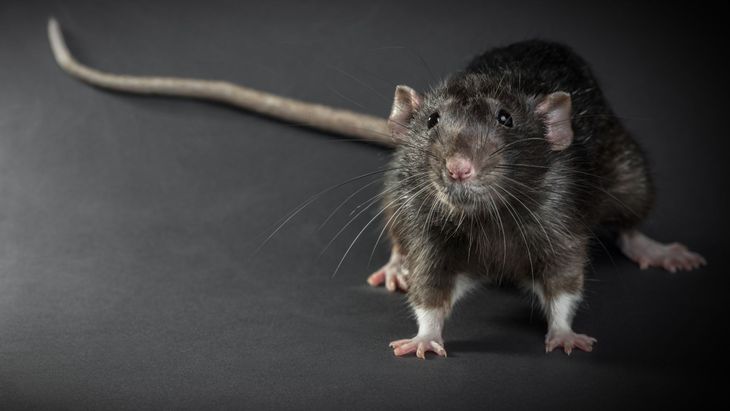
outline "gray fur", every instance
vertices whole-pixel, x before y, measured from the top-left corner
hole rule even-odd
[[[529,42],[490,52],[476,59],[467,70],[456,74],[424,96],[421,105],[412,112],[403,141],[394,154],[391,171],[386,178],[384,201],[391,239],[403,251],[409,271],[409,300],[414,307],[451,307],[450,297],[456,276],[461,273],[498,282],[507,280],[540,291],[548,304],[552,296],[568,293],[580,296],[583,290],[588,241],[593,234],[592,228],[601,225],[617,230],[633,227],[649,212],[653,199],[653,189],[643,152],[610,109],[586,64],[566,47],[545,42]],[[571,94],[573,108],[571,122],[574,140],[565,150],[554,150],[544,138],[549,125],[536,109],[549,93],[561,91]],[[469,189],[448,179],[444,170],[445,159],[455,154],[469,156],[478,170],[476,180]],[[514,120],[514,128],[503,127],[494,120],[499,109],[507,109]],[[440,113],[440,122],[432,129],[427,128],[427,118],[434,112]],[[509,59],[511,53],[521,58]]]

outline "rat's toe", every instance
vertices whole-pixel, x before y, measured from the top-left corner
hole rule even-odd
[[[367,281],[371,286],[376,287],[382,284],[385,280],[385,271],[381,269],[372,274],[368,277]]]
[[[392,341],[389,345],[389,347],[394,348],[396,348],[402,345],[411,341],[411,339],[402,339],[400,340]]]
[[[402,356],[413,352],[417,350],[418,348],[418,343],[419,342],[410,340],[394,348],[394,355],[398,356]]]
[[[446,357],[447,355],[445,348],[440,344],[432,340],[430,344],[434,351],[436,353],[440,356]]]

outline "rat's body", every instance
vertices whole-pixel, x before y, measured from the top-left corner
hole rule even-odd
[[[420,334],[439,345],[423,347],[442,352],[439,332],[440,324],[458,298],[481,279],[510,281],[536,292],[551,323],[547,346],[566,345],[590,349],[592,338],[573,335],[569,328],[572,314],[581,297],[588,242],[596,225],[606,225],[616,232],[634,228],[648,212],[653,200],[653,191],[643,153],[610,109],[586,63],[563,45],[532,40],[493,50],[475,59],[467,69],[450,77],[445,84],[420,99],[411,112],[410,132],[404,132],[408,142],[397,149],[392,166],[397,169],[387,176],[385,203],[388,207],[390,234],[410,274],[404,281],[409,288],[409,299],[423,325]],[[571,93],[562,103],[569,110],[551,121],[572,123],[572,140],[564,147],[555,147],[546,139],[543,121],[549,111],[541,113],[538,107],[551,93]],[[464,157],[476,175],[464,182],[438,172],[446,167],[433,164]],[[400,355],[418,346],[409,340],[393,343]],[[498,113],[505,112],[513,119],[509,128],[497,122]],[[429,130],[427,117],[438,112],[439,122]],[[471,182],[473,191],[463,189]]]
[[[311,105],[231,85],[205,81],[121,76],[99,72],[76,63],[67,51],[54,21],[48,26],[58,63],[72,74],[94,84],[132,92],[167,94],[215,99],[286,119],[300,120],[317,127],[386,143],[383,130],[390,132],[397,147],[383,193],[386,222],[394,248],[390,261],[367,280],[374,286],[385,283],[389,290],[406,289],[420,326],[417,337],[391,342],[397,356],[413,352],[423,359],[426,350],[446,355],[441,334],[444,322],[455,302],[481,280],[511,281],[536,293],[548,319],[547,350],[562,346],[567,353],[575,346],[589,352],[595,339],[572,332],[571,321],[582,294],[588,242],[596,226],[605,226],[617,234],[622,250],[643,267],[660,266],[670,270],[695,268],[705,261],[679,244],[661,245],[635,231],[653,203],[653,188],[643,153],[608,106],[587,64],[565,46],[535,40],[489,51],[424,96],[407,87],[398,86],[388,124],[376,118]],[[285,106],[279,112],[271,108],[277,104]],[[304,116],[300,109],[311,109]],[[329,120],[336,115],[339,123]]]

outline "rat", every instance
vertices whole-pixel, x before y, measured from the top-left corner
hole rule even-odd
[[[597,227],[613,234],[621,251],[643,269],[656,266],[672,272],[695,269],[707,263],[703,257],[679,243],[664,244],[652,239],[637,229],[652,208],[655,192],[645,153],[612,110],[587,62],[565,44],[534,39],[488,50],[424,94],[404,85],[397,85],[389,118],[385,119],[286,98],[221,81],[120,75],[103,72],[78,63],[67,49],[58,23],[51,18],[47,29],[56,61],[69,74],[99,87],[128,92],[199,98],[230,104],[265,115],[395,148],[382,193],[383,214],[392,246],[390,260],[366,280],[372,286],[384,285],[390,291],[404,290],[419,326],[416,336],[389,343],[396,356],[414,354],[423,360],[428,352],[447,356],[442,333],[445,322],[456,303],[481,283],[511,282],[535,294],[547,321],[545,352],[561,348],[568,355],[575,349],[591,352],[597,339],[572,331],[572,319],[582,299],[589,243]]]

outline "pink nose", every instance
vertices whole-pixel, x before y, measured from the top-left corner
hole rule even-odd
[[[475,173],[474,167],[470,160],[460,156],[456,156],[448,159],[446,163],[446,167],[449,173],[450,178],[456,181],[465,181],[473,177]]]

